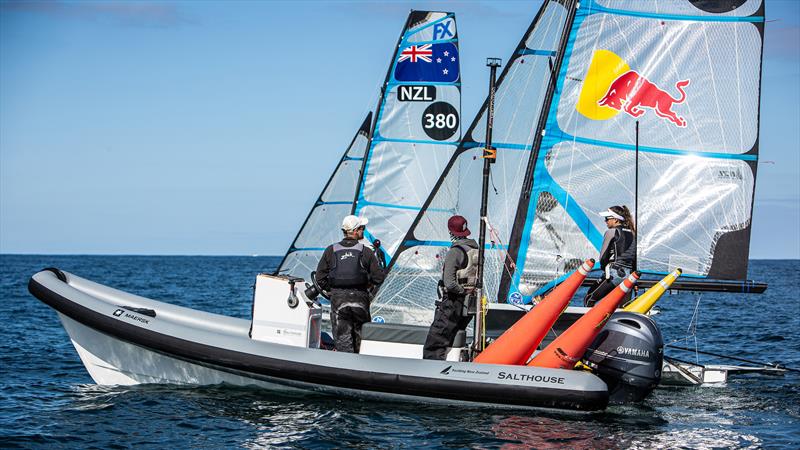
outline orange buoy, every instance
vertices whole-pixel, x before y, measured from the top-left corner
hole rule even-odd
[[[572,297],[594,265],[594,259],[587,259],[582,266],[554,289],[541,301],[474,359],[474,362],[488,364],[512,364],[519,365],[524,364],[544,338],[559,316],[566,308]]]
[[[639,272],[634,272],[614,289],[543,350],[532,359],[528,365],[539,367],[569,369],[573,368],[602,329],[606,322],[617,308],[622,300],[634,285],[640,276]]]

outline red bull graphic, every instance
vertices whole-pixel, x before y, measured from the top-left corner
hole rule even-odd
[[[672,110],[675,105],[683,103],[686,99],[686,94],[683,88],[691,84],[689,79],[677,82],[675,86],[680,94],[680,98],[675,98],[652,82],[634,70],[629,70],[618,77],[611,83],[605,95],[597,101],[598,105],[608,107],[625,112],[636,119],[646,112],[643,108],[651,108],[657,116],[668,120],[679,127],[686,127],[687,123],[685,119]]]

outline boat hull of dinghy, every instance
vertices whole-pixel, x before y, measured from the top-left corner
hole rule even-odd
[[[223,383],[240,386],[254,386],[286,392],[309,392],[351,397],[430,403],[490,405],[496,407],[549,408],[586,411],[603,410],[609,402],[606,384],[594,375],[578,371],[496,365],[484,365],[467,362],[435,361],[344,353],[257,341],[250,337],[251,321],[214,314],[164,303],[116,290],[57,270],[45,270],[34,275],[29,282],[29,290],[36,297],[57,311],[81,359],[97,384],[124,385],[147,383],[190,385],[211,385]]]

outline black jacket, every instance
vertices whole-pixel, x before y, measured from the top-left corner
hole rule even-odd
[[[634,268],[636,259],[635,236],[629,229],[619,227],[609,229],[605,232],[599,258],[600,266],[603,270],[610,263],[629,268]]]
[[[366,269],[368,276],[370,285],[376,287],[383,283],[385,275],[373,250],[366,246],[364,246],[361,256],[361,266]],[[330,271],[333,267],[335,262],[334,259],[333,244],[325,249],[316,269],[316,279],[321,288],[326,291],[329,291],[331,285],[329,277]],[[345,238],[339,243],[345,247],[352,247],[358,244],[358,240]]]

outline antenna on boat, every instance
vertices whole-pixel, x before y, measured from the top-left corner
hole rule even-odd
[[[492,137],[496,76],[497,69],[502,63],[501,58],[487,58],[486,66],[490,68],[489,93],[487,105],[486,140],[482,158],[484,159],[480,213],[479,242],[478,263],[476,277],[475,295],[479,303],[476,313],[475,326],[475,335],[473,347],[474,353],[479,353],[484,349],[485,341],[485,331],[484,316],[486,301],[483,291],[483,279],[485,252],[487,214],[488,190],[491,163],[496,162],[497,151],[492,145]]]

